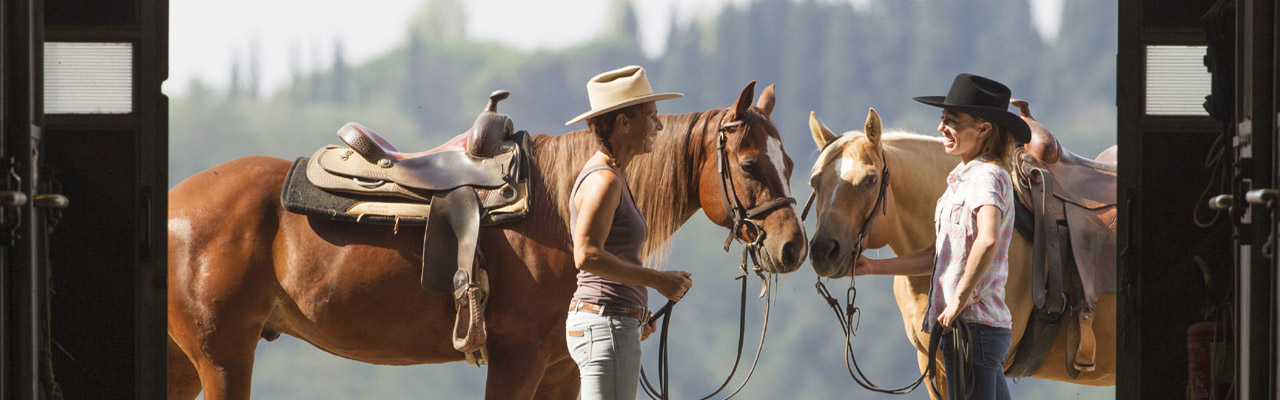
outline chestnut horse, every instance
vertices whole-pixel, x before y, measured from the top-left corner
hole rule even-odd
[[[168,303],[169,363],[169,398],[191,399],[203,390],[205,400],[249,398],[255,349],[261,338],[273,339],[280,334],[291,334],[335,355],[374,364],[395,365],[454,362],[465,358],[450,345],[455,312],[451,294],[429,294],[420,287],[423,228],[362,225],[289,213],[278,200],[290,161],[265,157],[246,157],[222,164],[188,178],[170,191]],[[568,223],[568,196],[579,169],[598,145],[594,135],[586,130],[558,136],[537,135],[532,138],[531,213],[525,220],[481,228],[479,240],[492,286],[486,312],[489,362],[485,394],[489,399],[574,399],[579,391],[578,369],[566,350],[564,324],[576,281]],[[628,179],[651,232],[645,255],[663,246],[676,229],[701,208],[712,222],[728,227],[732,221],[720,191],[716,152],[719,133],[726,122],[744,122],[725,131],[734,194],[747,208],[788,197],[792,162],[782,150],[780,136],[769,118],[775,103],[773,87],[767,87],[753,107],[754,82],[750,83],[731,108],[665,116],[652,153],[635,158],[628,168]],[[754,220],[766,233],[760,250],[765,271],[776,274],[798,270],[808,246],[793,205],[777,208]],[[754,240],[755,233],[738,232],[741,240]]]
[[[810,126],[815,141],[821,153],[812,169],[810,182],[816,193],[817,225],[811,242],[810,257],[816,273],[824,277],[845,276],[853,260],[853,250],[860,229],[868,217],[880,192],[879,178],[886,162],[891,172],[883,200],[883,214],[874,219],[867,231],[863,248],[874,249],[888,245],[895,254],[902,254],[930,246],[935,240],[933,213],[937,201],[946,189],[946,176],[960,161],[959,157],[945,153],[941,138],[903,132],[882,133],[879,116],[871,109],[864,132],[849,132],[837,137],[811,113]],[[1074,379],[1067,374],[1064,358],[1066,346],[1066,329],[1060,329],[1043,363],[1032,377],[1096,386],[1115,385],[1115,294],[1104,294],[1098,302],[1093,327],[1097,340],[1097,364],[1095,370],[1082,372]],[[1011,363],[1033,308],[1030,287],[1031,243],[1015,233],[1008,253],[1009,271],[1006,286],[1006,302],[1011,312],[1013,341],[1006,365]],[[930,285],[930,276],[896,276],[894,280],[894,290],[908,339],[916,347],[921,372],[927,367],[929,334],[921,329]]]

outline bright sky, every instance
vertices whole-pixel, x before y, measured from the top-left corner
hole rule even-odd
[[[230,79],[230,71],[236,59],[242,65],[255,46],[260,56],[263,90],[269,92],[284,84],[294,68],[305,70],[329,65],[335,41],[341,41],[347,63],[358,63],[383,53],[403,43],[409,21],[429,0],[373,0],[362,2],[337,2],[306,0],[171,0],[170,5],[170,77],[164,87],[166,94],[182,94],[191,78],[222,88]],[[600,31],[610,2],[599,0],[464,0],[468,15],[468,33],[471,37],[492,40],[527,50],[562,48],[583,42]],[[642,47],[651,55],[661,54],[673,16],[681,24],[709,15],[729,4],[747,5],[751,0],[631,0],[640,23]],[[1033,16],[1042,34],[1048,38],[1056,37],[1063,0],[1031,0]],[[872,0],[823,0],[828,1],[851,1],[859,5]]]

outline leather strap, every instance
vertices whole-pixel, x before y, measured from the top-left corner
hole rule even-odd
[[[1060,313],[1065,309],[1065,297],[1062,285],[1062,250],[1060,229],[1052,208],[1052,203],[1057,200],[1052,197],[1053,185],[1053,177],[1043,168],[1030,168],[1031,197],[1033,210],[1035,217],[1035,229],[1037,237],[1033,240],[1032,271],[1032,296],[1036,309],[1046,309],[1051,312]]]
[[[1039,369],[1053,343],[1061,324],[1061,314],[1053,315],[1038,309],[1032,311],[1025,330],[1014,355],[1014,360],[1004,372],[1005,376],[1011,378],[1029,377]]]
[[[457,288],[454,283],[456,279],[455,274],[462,273],[467,275],[464,281],[474,282],[474,272],[480,217],[480,206],[474,188],[464,186],[445,192],[437,192],[433,196],[424,239],[423,260],[424,267],[421,278],[421,286],[430,293],[453,293]]]
[[[1070,239],[1059,234],[1059,228],[1051,206],[1056,199],[1052,197],[1053,183],[1052,176],[1043,168],[1031,167],[1027,171],[1034,224],[1031,291],[1035,308],[1030,315],[1027,326],[1014,355],[1014,360],[1004,372],[1005,376],[1014,378],[1031,376],[1040,368],[1050,349],[1060,328],[1065,307],[1065,294],[1062,287],[1062,249],[1070,245],[1061,241]]]

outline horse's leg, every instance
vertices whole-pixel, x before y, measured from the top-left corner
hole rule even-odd
[[[268,246],[228,245],[222,241],[245,240],[251,243],[271,243],[256,231],[228,231],[204,240],[187,242],[171,240],[168,317],[169,336],[189,357],[199,375],[200,385],[206,400],[244,399],[249,398],[254,351],[272,307],[273,288],[277,286],[273,272]]]
[[[184,400],[195,399],[201,390],[199,378],[196,368],[190,359],[170,336],[168,343],[168,399],[173,400],[179,399]]]
[[[169,334],[185,349],[191,349],[189,356],[199,374],[200,386],[206,400],[249,399],[254,353],[270,307],[269,301],[249,302],[256,297],[265,301],[267,296],[255,296],[235,290],[229,296],[218,296],[218,300],[206,300],[195,303],[208,312],[174,318],[171,305]],[[244,296],[237,299],[237,293]]]
[[[558,399],[569,400],[576,399],[580,390],[579,372],[576,363],[567,353],[560,356],[558,361],[554,361],[548,366],[535,395],[535,399]]]
[[[545,344],[533,339],[534,335],[529,335],[527,340],[507,340],[511,338],[490,335],[488,346],[490,361],[486,383],[485,398],[490,400],[507,399],[533,399],[539,383],[543,378],[548,366],[549,349],[542,348]]]
[[[932,400],[945,400],[947,397],[947,377],[945,369],[943,366],[942,357],[939,353],[935,370],[937,375],[936,381],[939,393],[942,397],[936,397],[929,387],[931,384],[930,377],[926,376],[925,381],[921,384],[926,387],[920,389],[926,390]],[[927,353],[917,352],[917,359],[919,368],[922,373],[926,370],[929,361]]]

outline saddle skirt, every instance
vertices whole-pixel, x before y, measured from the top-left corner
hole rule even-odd
[[[1035,307],[1017,350],[1009,352],[1012,359],[1005,371],[1007,377],[1031,376],[1040,368],[1061,326],[1065,323],[1067,343],[1065,362],[1068,375],[1074,378],[1082,371],[1092,371],[1097,365],[1097,343],[1092,327],[1096,306],[1103,293],[1116,293],[1116,222],[1116,164],[1085,159],[1060,147],[1053,149],[1053,157],[1046,157],[1033,146],[1019,148],[1015,156],[1016,169],[1015,190],[1021,206],[1030,207],[1030,212],[1018,214],[1018,218],[1032,216],[1034,228],[1019,231],[1032,242],[1031,285],[1032,297]],[[1048,135],[1047,130],[1042,129],[1041,135]],[[1029,225],[1015,221],[1015,225]]]
[[[1017,153],[1017,181],[1015,185],[1020,201],[1029,204],[1036,186],[1042,185],[1051,191],[1046,198],[1045,210],[1035,213],[1037,218],[1046,217],[1055,221],[1063,221],[1070,240],[1070,249],[1062,249],[1071,255],[1079,273],[1085,296],[1085,301],[1092,304],[1104,293],[1116,293],[1116,231],[1117,225],[1116,190],[1117,172],[1115,164],[1086,159],[1062,148],[1057,162],[1046,164],[1023,152]],[[1047,186],[1037,180],[1051,179],[1052,183]]]

